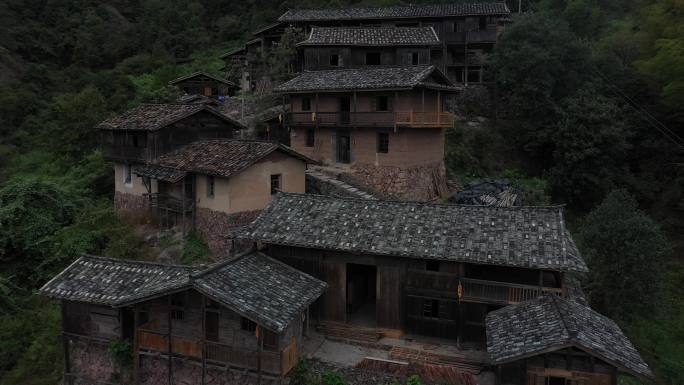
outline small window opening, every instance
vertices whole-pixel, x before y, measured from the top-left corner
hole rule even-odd
[[[379,52],[369,52],[367,53],[366,54],[366,65],[380,65],[381,63],[381,56]]]
[[[311,99],[308,97],[302,97],[301,102],[301,110],[304,111],[310,111],[311,109]]]
[[[378,96],[376,99],[376,111],[389,111],[389,98],[386,96]]]
[[[378,133],[377,152],[380,153],[388,153],[389,149],[389,134],[387,133]]]
[[[334,66],[335,67],[339,66],[339,55],[337,54],[334,54],[330,55],[330,58],[329,62],[330,66]]]
[[[281,190],[281,175],[279,174],[275,174],[270,176],[270,187],[271,195],[273,195],[277,193]]]
[[[435,261],[429,260],[425,262],[426,266],[427,267],[425,267],[427,271],[439,271],[440,264],[439,261]]]

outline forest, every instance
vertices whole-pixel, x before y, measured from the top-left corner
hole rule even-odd
[[[489,61],[488,77],[493,83],[492,97],[464,96],[459,102],[460,115],[488,117],[487,124],[476,128],[457,123],[447,133],[446,161],[449,173],[463,181],[484,177],[509,176],[538,203],[567,203],[569,227],[592,271],[582,281],[593,308],[617,321],[664,384],[684,384],[684,98],[684,3],[679,0],[523,0],[520,15],[517,0],[508,5],[516,13]],[[222,63],[219,56],[245,42],[254,28],[271,22],[289,8],[402,4],[398,0],[356,1],[336,0],[248,0],[242,1],[180,0],[5,0],[0,3],[0,165],[0,384],[57,384],[62,373],[59,305],[36,294],[38,288],[82,253],[141,259],[154,258],[133,225],[115,216],[112,204],[113,171],[98,149],[98,133],[93,127],[105,118],[145,102],[164,101],[172,97],[167,81],[196,69],[221,74]]]

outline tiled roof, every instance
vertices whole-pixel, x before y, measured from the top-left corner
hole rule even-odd
[[[388,19],[434,17],[441,18],[451,16],[490,15],[509,15],[510,11],[504,2],[488,2],[486,3],[464,3],[442,4],[414,5],[379,7],[324,9],[313,9],[289,10],[279,17],[278,21],[287,22],[322,21],[373,19]]]
[[[122,114],[110,118],[99,124],[96,128],[107,130],[134,130],[155,131],[187,117],[198,113],[202,111],[206,111],[233,125],[236,130],[246,128],[237,121],[226,116],[210,106],[203,104],[170,103],[168,104],[143,104]]]
[[[297,44],[314,46],[321,45],[368,46],[422,46],[439,44],[439,39],[432,27],[395,27],[391,28],[369,27],[313,27],[307,40]]]
[[[129,261],[93,256],[82,256],[63,271],[43,286],[40,290],[42,294],[52,297],[72,301],[78,301],[101,305],[116,306],[129,302],[158,295],[167,291],[183,287],[190,283],[189,274],[193,269],[186,266],[180,266],[134,261]]]
[[[552,295],[546,295],[534,300],[511,306],[489,313],[486,318],[487,350],[492,361],[497,364],[504,363],[567,347],[575,347],[588,352],[621,369],[641,377],[652,378],[652,373],[637,351],[615,322],[584,305]]]
[[[245,169],[274,151],[280,151],[308,163],[316,163],[284,145],[272,142],[253,140],[221,139],[194,142],[161,156],[154,161],[155,165],[165,168],[198,173],[223,177],[228,177]]]
[[[138,165],[134,166],[133,171],[136,175],[143,177],[148,177],[159,180],[167,182],[174,183],[179,181],[186,176],[187,172],[172,168],[160,166],[155,164],[145,164],[143,165]]]
[[[82,256],[41,288],[40,292],[48,297],[115,307],[126,306],[174,291],[193,288],[240,314],[257,322],[272,330],[280,332],[325,290],[326,284],[321,281],[258,252],[251,252],[231,260],[204,269],[144,262],[120,260],[93,256]]]
[[[235,83],[230,81],[202,71],[198,71],[193,73],[177,78],[169,82],[169,84],[174,85],[184,81],[195,77],[202,76],[207,77],[213,80],[224,84],[232,87],[236,87]]]
[[[322,294],[326,287],[325,283],[306,274],[258,252],[254,252],[230,261],[197,276],[194,280],[195,288],[248,318],[257,320],[269,329],[280,332],[310,304]]]
[[[585,272],[587,268],[575,244],[566,230],[562,207],[506,207],[455,205],[349,199],[344,199],[308,194],[279,193],[253,223],[236,232],[235,236],[273,244],[371,254],[521,267],[565,271]]]
[[[433,66],[407,66],[405,67],[389,67],[346,69],[311,71],[307,71],[275,88],[275,92],[300,92],[334,90],[366,90],[389,89],[409,89],[421,86],[430,87],[430,76],[436,76],[442,80],[444,88],[452,88],[453,83]]]

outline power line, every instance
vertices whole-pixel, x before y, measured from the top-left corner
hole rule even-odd
[[[684,140],[662,123],[645,109],[641,107],[633,100],[628,96],[619,88],[610,82],[610,80],[598,70],[593,71],[606,82],[609,87],[610,87],[620,96],[648,122],[662,134],[681,149],[684,149]]]

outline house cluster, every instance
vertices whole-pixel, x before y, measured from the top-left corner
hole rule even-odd
[[[650,382],[654,375],[616,323],[589,308],[578,281],[589,270],[566,227],[563,206],[437,204],[428,202],[446,195],[443,130],[454,122],[444,101],[468,83],[483,83],[482,62],[474,60],[491,49],[510,15],[504,2],[288,11],[277,22],[256,32],[256,39],[225,58],[243,63],[242,88],[255,81],[248,55],[277,43],[284,28],[294,25],[306,31],[306,39],[299,43],[301,72],[272,90],[285,96],[291,111],[276,118],[287,125],[291,147],[279,142],[249,139],[249,129],[222,108],[239,86],[200,71],[171,82],[185,93],[176,103],[146,104],[100,123],[104,154],[115,166],[115,206],[122,216],[152,217],[161,228],[176,228],[184,236],[194,231],[209,244],[215,262],[195,267],[83,255],[42,287],[40,293],[61,301],[65,384],[261,384],[282,382],[305,354],[313,333],[368,347],[380,347],[394,366],[405,362],[433,363],[461,372],[455,384],[616,385],[620,374]],[[321,166],[337,166],[378,193],[341,197],[340,180],[321,176]],[[434,345],[436,341],[459,351],[448,359],[415,346]],[[311,175],[333,187],[311,186]],[[467,365],[453,365],[466,358]]]

